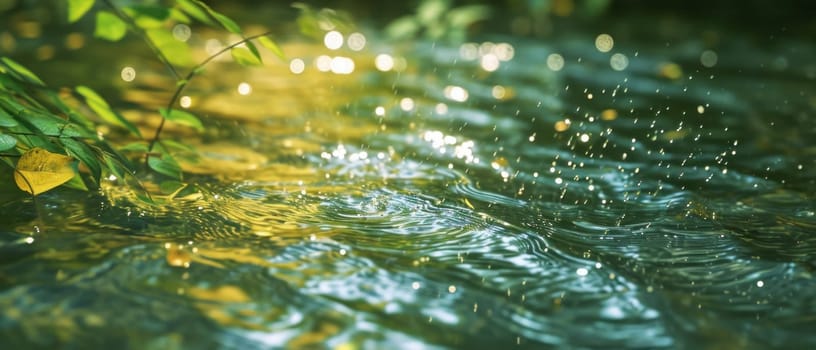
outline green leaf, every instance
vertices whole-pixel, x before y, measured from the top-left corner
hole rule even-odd
[[[173,149],[185,152],[190,152],[192,153],[196,151],[194,147],[189,145],[184,144],[180,142],[173,140],[163,140],[162,142],[164,146],[165,146],[169,149]]]
[[[177,123],[189,126],[194,128],[199,131],[204,131],[204,128],[201,122],[196,116],[191,113],[181,110],[177,109],[173,109],[168,112],[167,109],[160,109],[160,113],[166,120]]]
[[[127,33],[127,24],[114,14],[107,11],[98,11],[96,15],[96,24],[94,33],[94,37],[114,42],[122,39]]]
[[[160,191],[165,194],[171,195],[175,194],[183,189],[188,185],[179,181],[173,180],[167,180],[161,182],[159,186]]]
[[[147,191],[143,189],[142,187],[140,191],[134,191],[134,195],[135,195],[137,199],[146,204],[154,205],[156,203]]]
[[[16,146],[17,142],[17,139],[9,135],[4,134],[0,133],[0,151],[5,151],[11,149]]]
[[[211,10],[211,15],[227,30],[232,33],[237,34],[241,34],[242,30],[238,24],[228,17],[224,15]]]
[[[177,162],[170,155],[165,153],[160,156],[150,156],[148,159],[148,166],[153,170],[161,174],[177,179],[181,180],[181,169]]]
[[[32,72],[26,68],[22,65],[7,57],[2,57],[0,59],[7,67],[13,73],[19,76],[19,78],[28,82],[34,84],[41,86],[45,86],[44,82]]]
[[[167,29],[161,28],[151,29],[145,31],[148,37],[167,58],[172,64],[182,66],[190,66],[193,61],[191,52],[187,43],[177,40]]]
[[[214,10],[209,6],[203,2],[198,0],[194,0],[195,3],[205,10],[205,11],[228,31],[235,34],[242,34],[240,27],[237,23],[228,17]]]
[[[149,5],[133,5],[122,9],[130,17],[131,17],[137,26],[142,29],[149,29],[161,27],[170,16],[171,10],[163,6]]]
[[[262,58],[256,46],[250,41],[246,41],[245,44],[254,57],[255,56],[260,64],[262,64]]]
[[[397,19],[388,24],[385,30],[387,36],[392,39],[398,39],[409,38],[415,36],[419,31],[421,27],[419,23],[411,16],[406,16]]]
[[[69,188],[71,188],[83,191],[88,191],[87,187],[83,181],[81,176],[74,176],[67,182],[62,185],[63,186]]]
[[[8,128],[13,127],[18,125],[18,122],[9,114],[2,108],[0,108],[0,127],[6,127]]]
[[[107,102],[91,88],[84,86],[78,86],[75,90],[76,92],[84,97],[88,106],[101,118],[107,122],[114,125],[120,126],[125,128],[135,135],[141,137],[139,130],[131,123],[119,114],[112,110]]]
[[[133,142],[119,148],[122,151],[143,152],[148,152],[148,147],[147,143],[143,141],[138,141],[140,142]]]
[[[190,24],[192,20],[191,19],[191,18],[180,9],[176,8],[171,8],[169,17],[174,21],[186,24]]]
[[[180,7],[183,12],[198,20],[199,21],[208,25],[214,25],[214,23],[207,14],[207,11],[191,0],[176,0],[176,4]]]
[[[452,28],[465,28],[478,21],[488,18],[490,14],[490,8],[484,5],[469,5],[455,8],[448,12],[447,17],[449,23]]]
[[[6,73],[0,75],[0,87],[2,87],[2,90],[6,92],[24,93],[26,91],[20,85],[20,78],[4,68],[5,67],[0,63],[0,69],[4,69]]]
[[[299,31],[306,36],[313,38],[319,38],[323,33],[319,26],[316,13],[309,5],[301,3],[293,3],[292,7],[299,9],[300,13],[296,21]]]
[[[426,25],[430,23],[438,21],[445,12],[450,9],[450,0],[424,0],[420,5],[417,10],[417,19],[422,23]]]
[[[301,33],[312,38],[318,39],[322,38],[326,31],[333,29],[342,32],[350,32],[354,27],[354,23],[351,18],[347,13],[324,8],[316,11],[306,4],[297,2],[292,4],[292,7],[299,9],[300,13],[296,21],[299,29]]]
[[[101,176],[101,164],[92,150],[83,143],[70,138],[62,138],[60,141],[67,151],[68,155],[78,159],[90,169],[93,180],[98,183]]]
[[[77,21],[86,13],[93,7],[95,0],[68,0],[68,19],[71,24]]]
[[[267,36],[263,36],[258,38],[259,43],[269,50],[282,60],[287,60],[283,52],[279,46],[271,39]]]
[[[245,66],[250,66],[263,64],[250,50],[243,48],[239,47],[235,47],[230,50],[230,52],[234,60],[238,63]]]
[[[105,162],[108,171],[112,174],[119,179],[124,179],[125,174],[129,174],[128,167],[124,164],[115,156],[107,153],[103,153],[103,158]]]
[[[72,124],[66,121],[62,124],[58,135],[61,137],[86,138],[89,139],[96,139],[96,134],[75,124]]]
[[[93,135],[95,135],[94,124],[83,114],[81,114],[73,110],[70,110],[65,113],[68,115],[70,121],[74,123],[79,127],[83,127],[85,131],[90,133],[89,137],[97,137]]]
[[[44,135],[53,136],[60,136],[67,123],[62,119],[55,116],[30,109],[24,109],[19,114],[19,121],[23,124],[29,127],[30,131],[38,131]]]

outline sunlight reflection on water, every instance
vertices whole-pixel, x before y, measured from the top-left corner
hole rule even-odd
[[[636,47],[624,37],[590,33],[544,43],[508,37],[453,46],[419,41],[406,54],[361,35],[329,31],[321,44],[290,43],[284,46],[291,60],[247,71],[223,63],[190,88],[191,112],[200,113],[212,131],[200,137],[178,128],[167,133],[199,148],[203,160],[183,163],[189,180],[201,183],[201,198],[180,199],[160,208],[139,204],[119,187],[108,188],[107,198],[62,192],[41,198],[48,206],[44,235],[29,236],[33,215],[10,209],[2,228],[2,320],[31,340],[41,333],[68,332],[43,341],[46,345],[65,340],[87,341],[87,329],[129,329],[133,337],[184,338],[183,345],[299,346],[356,344],[363,348],[399,344],[421,347],[504,347],[508,345],[582,347],[693,347],[703,344],[803,345],[813,342],[806,312],[812,308],[816,218],[813,214],[813,150],[804,143],[813,121],[786,114],[786,125],[766,126],[778,116],[767,99],[753,100],[752,77],[727,75],[739,66],[740,50],[699,50],[693,55],[671,48]],[[153,95],[141,69],[133,83],[145,91],[125,92],[125,99],[149,106],[166,97]],[[801,88],[805,82],[774,76],[763,82],[781,90]],[[14,207],[32,208],[29,199],[16,199]],[[206,51],[223,44],[206,40]],[[772,340],[757,328],[774,332]]]

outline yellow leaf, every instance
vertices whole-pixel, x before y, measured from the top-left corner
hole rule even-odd
[[[15,182],[20,189],[31,194],[36,195],[40,194],[65,183],[72,179],[75,175],[75,171],[72,165],[73,158],[68,156],[49,152],[44,149],[35,147],[25,152],[18,161],[14,175]]]

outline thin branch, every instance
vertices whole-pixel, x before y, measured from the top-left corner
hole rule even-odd
[[[272,34],[273,32],[269,31],[259,34],[250,36],[225,47],[216,53],[208,57],[190,70],[190,71],[184,79],[179,80],[178,86],[168,104],[166,109],[168,114],[170,113],[175,103],[190,81],[202,68],[214,59],[219,56],[240,45],[255,39]],[[155,143],[159,141],[159,138],[164,126],[166,119],[163,115],[162,118],[156,130],[155,134],[148,147],[148,152],[152,152]]]
[[[132,18],[117,7],[109,0],[103,0],[102,2],[112,10],[114,14],[126,23],[130,31],[141,37],[147,44],[151,50],[156,54],[160,61],[166,66],[177,80],[181,79],[181,76],[174,66],[170,62],[166,56],[162,53],[151,39],[146,35],[144,31],[137,29],[139,28]]]

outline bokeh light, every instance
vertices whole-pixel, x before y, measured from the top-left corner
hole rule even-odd
[[[564,68],[565,62],[563,56],[557,53],[553,53],[549,55],[548,56],[546,62],[547,65],[550,70],[555,71],[559,71]]]
[[[120,75],[122,80],[126,82],[131,82],[135,79],[136,75],[136,72],[134,68],[129,66],[125,66],[121,71]]]
[[[332,50],[336,50],[342,47],[344,38],[342,34],[337,31],[330,31],[325,34],[324,39],[324,44],[328,49]]]
[[[706,50],[702,52],[700,57],[700,61],[702,65],[708,68],[714,67],[717,63],[718,59],[718,57],[717,53],[711,50]]]
[[[192,32],[190,27],[185,24],[181,23],[175,25],[172,30],[172,34],[174,38],[180,41],[185,42],[189,40],[191,36]]]
[[[300,74],[304,72],[305,68],[305,63],[303,60],[299,58],[295,58],[290,61],[289,67],[290,71],[294,74]]]
[[[596,49],[601,52],[607,52],[611,51],[614,46],[614,41],[612,37],[608,34],[601,34],[596,37],[595,44]]]
[[[347,40],[347,44],[350,49],[354,51],[361,51],[365,46],[367,41],[365,36],[358,32],[350,34]]]
[[[245,82],[241,82],[238,86],[237,90],[239,94],[244,95],[248,95],[252,92],[252,88],[250,84]]]
[[[619,53],[614,53],[610,58],[610,65],[613,70],[619,71],[623,71],[628,67],[629,63],[628,57],[626,55]]]
[[[395,63],[393,57],[387,54],[378,54],[375,59],[375,66],[378,70],[383,72],[393,70]]]

